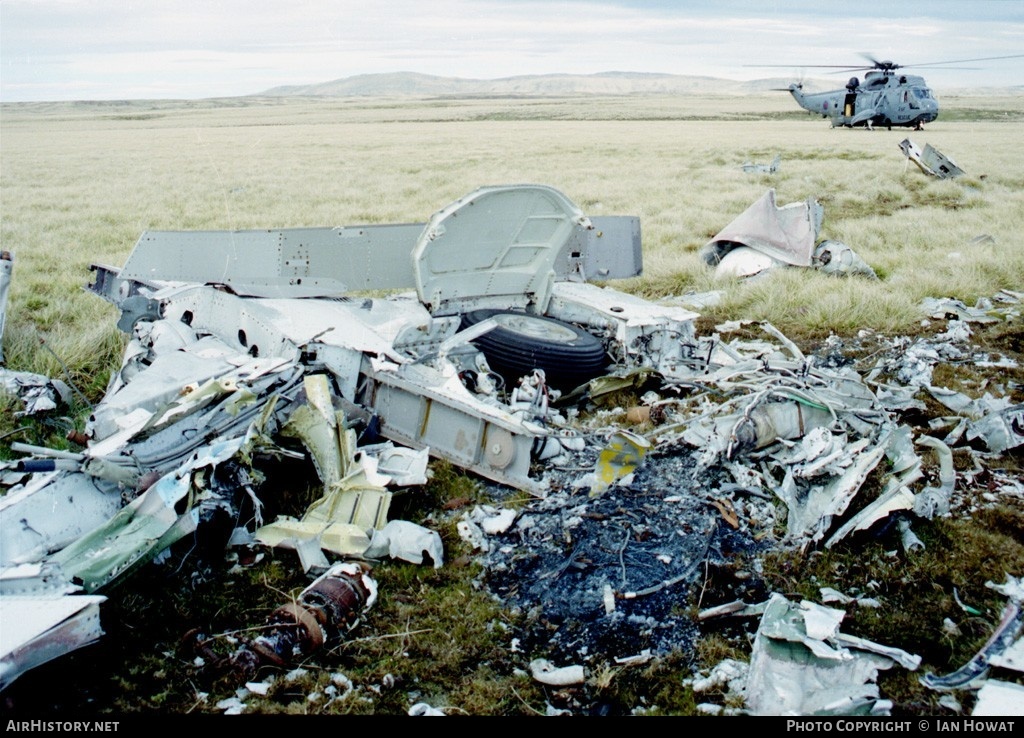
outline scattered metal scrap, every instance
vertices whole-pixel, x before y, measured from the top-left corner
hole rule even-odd
[[[843,611],[806,601],[795,603],[775,593],[769,600],[753,643],[748,675],[744,688],[748,715],[825,715],[846,714],[889,715],[893,703],[881,698],[875,681],[878,671],[899,665],[911,671],[920,667],[920,657],[892,648],[841,633],[838,628],[844,616]]]
[[[853,499],[866,477],[885,454],[914,453],[893,438],[906,437],[861,379],[850,372],[814,368],[808,357],[791,358],[792,346],[745,341],[723,342],[716,334],[708,348],[709,366],[703,375],[663,382],[661,392],[649,398],[662,421],[643,436],[611,429],[592,430],[606,445],[562,462],[569,470],[591,465],[593,473],[568,472],[542,502],[534,503],[497,536],[506,545],[477,545],[489,563],[486,579],[491,589],[524,606],[531,601],[541,603],[540,617],[562,624],[555,633],[545,633],[549,645],[565,649],[565,657],[576,656],[572,646],[610,640],[615,647],[664,652],[686,641],[693,623],[671,613],[681,592],[693,584],[700,567],[726,561],[729,550],[757,551],[756,531],[772,530],[776,522],[773,498],[783,498],[789,509],[788,542],[805,547],[821,539]],[[621,516],[624,509],[642,512],[635,522]],[[901,487],[914,481],[903,476]],[[768,335],[779,334],[766,324]]]
[[[908,137],[899,143],[899,147],[909,161],[914,163],[925,174],[939,178],[955,178],[963,175],[964,171],[957,166],[953,160],[944,155],[929,144],[926,144],[923,150]]]
[[[931,338],[919,338],[902,346],[900,353],[879,362],[866,379],[873,382],[882,372],[895,376],[903,386],[903,394],[923,389],[936,400],[954,413],[950,416],[933,418],[930,422],[930,429],[937,432],[945,430],[945,435],[935,437],[947,445],[980,440],[989,453],[999,453],[1024,445],[1024,406],[1011,400],[1007,390],[999,397],[986,390],[980,397],[972,398],[963,393],[932,384],[933,368],[940,363],[970,363],[975,366],[1013,368],[1018,364],[1011,358],[973,350],[969,344],[972,333],[969,323],[1014,320],[1019,318],[1022,294],[1005,290],[992,299],[981,299],[974,308],[968,308],[961,301],[928,299],[921,303],[922,314],[930,318],[947,318],[947,329]]]
[[[16,417],[45,413],[67,405],[71,398],[71,387],[60,380],[29,372],[14,371],[4,368],[3,339],[6,318],[8,297],[12,278],[14,259],[11,251],[3,250],[0,254],[0,393],[18,398],[23,407],[14,413]]]
[[[749,278],[763,273],[770,269],[783,266],[813,268],[832,275],[855,275],[878,279],[875,271],[848,246],[836,240],[817,241],[825,210],[815,198],[780,206],[776,205],[774,188],[769,190],[731,222],[701,249],[701,256],[708,265],[715,268],[716,275]]]
[[[929,673],[922,676],[920,680],[928,688],[944,691],[969,689],[978,690],[978,700],[972,715],[1024,715],[1024,703],[1020,699],[1023,687],[1010,681],[990,678],[990,673],[994,670],[1024,672],[1024,580],[1007,575],[1007,581],[1001,585],[986,581],[987,586],[1007,596],[1007,601],[997,626],[981,650],[966,664],[950,674],[939,676]]]
[[[544,499],[535,501],[484,536],[473,523],[508,510],[465,512],[459,527],[487,565],[480,582],[515,608],[532,614],[537,640],[523,643],[565,661],[631,656],[687,648],[697,636],[692,620],[677,615],[676,605],[712,568],[726,566],[731,553],[740,550],[753,557],[766,545],[830,546],[847,537],[890,528],[909,556],[924,546],[913,530],[914,521],[949,515],[958,483],[969,481],[970,472],[954,472],[951,446],[975,453],[958,437],[936,437],[898,422],[903,411],[920,408],[918,374],[904,371],[908,362],[922,375],[951,352],[983,362],[992,357],[974,355],[957,329],[922,342],[921,353],[910,352],[899,339],[879,355],[876,366],[863,377],[834,356],[842,344],[827,341],[820,356],[806,356],[768,323],[759,326],[771,340],[723,339],[726,333],[759,324],[717,325],[718,333],[701,339],[709,362],[701,375],[663,377],[643,395],[647,413],[633,413],[647,429],[638,436],[647,442],[626,444],[620,428],[601,424],[600,400],[608,390],[631,386],[642,392],[646,378],[637,374],[592,380],[593,419],[579,431],[601,442],[557,463],[565,474]],[[854,682],[833,684],[833,692],[850,691],[844,701],[833,704],[822,695],[802,695],[799,708],[882,713],[890,707],[867,677],[897,654],[897,662],[913,670],[915,658],[871,643],[864,670]],[[869,475],[880,490],[870,502],[854,502]],[[994,319],[1010,319],[1020,304],[1007,294]],[[774,500],[784,501],[785,535],[781,542],[771,535],[779,524]],[[733,603],[730,613],[763,614],[763,608]]]
[[[751,162],[744,162],[741,166],[742,170],[746,173],[774,174],[778,171],[781,161],[781,155],[776,155],[770,164],[755,164]]]

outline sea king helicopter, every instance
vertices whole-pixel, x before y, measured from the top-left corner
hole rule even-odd
[[[905,66],[889,61],[877,60],[866,54],[861,54],[870,62],[870,66],[844,67],[837,65],[815,65],[819,68],[836,68],[846,72],[866,71],[861,80],[856,76],[849,78],[845,88],[824,92],[804,92],[802,82],[790,84],[786,89],[802,108],[831,120],[832,127],[848,127],[863,126],[871,130],[874,126],[897,127],[911,127],[918,131],[938,117],[940,107],[937,99],[923,77],[900,72]],[[1024,55],[1013,55],[911,65],[916,67],[933,66],[1023,57]]]

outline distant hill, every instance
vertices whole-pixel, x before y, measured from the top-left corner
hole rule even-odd
[[[491,79],[475,79],[437,76],[410,72],[363,74],[310,85],[279,86],[249,97],[551,97],[606,95],[665,94],[678,95],[745,95],[783,89],[796,80],[793,76],[741,81],[710,77],[651,73],[609,71],[595,74],[558,74],[528,75]],[[944,88],[932,86],[938,93],[962,96],[995,95],[1018,95],[1024,93],[1024,86],[1000,87]],[[841,88],[847,80],[843,79],[802,79],[806,91],[815,92]]]
[[[471,79],[435,76],[411,72],[364,74],[316,84],[273,87],[260,95],[273,97],[302,96],[326,97],[475,96],[488,97],[659,94],[714,94],[741,95],[787,87],[794,79],[764,79],[744,82],[710,77],[612,71],[587,75],[563,74],[527,75],[493,79]],[[835,82],[823,81],[814,84],[824,90],[838,86]]]

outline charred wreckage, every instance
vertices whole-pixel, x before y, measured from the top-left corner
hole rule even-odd
[[[12,443],[25,457],[3,465],[0,505],[0,690],[32,668],[99,639],[104,589],[154,561],[214,520],[233,521],[229,545],[244,543],[292,549],[315,580],[297,599],[273,613],[261,635],[238,650],[238,662],[283,664],[344,633],[377,598],[371,563],[387,556],[441,567],[445,556],[437,533],[406,521],[388,519],[393,488],[426,483],[429,457],[445,459],[501,490],[525,491],[533,502],[520,511],[496,502],[465,513],[457,529],[488,565],[487,586],[519,607],[539,603],[564,626],[549,644],[562,658],[585,655],[584,637],[641,652],[610,654],[624,661],[682,645],[694,629],[672,610],[703,564],[746,527],[772,529],[782,508],[788,545],[826,546],[884,520],[898,520],[906,547],[920,545],[910,524],[948,511],[954,481],[949,446],[970,438],[996,454],[1024,443],[1024,411],[1004,398],[974,400],[932,385],[929,367],[958,350],[955,332],[993,312],[964,306],[943,344],[904,346],[900,365],[881,364],[868,376],[804,353],[772,326],[761,324],[765,340],[724,340],[732,325],[698,337],[700,295],[649,301],[598,283],[638,276],[642,266],[639,218],[587,215],[556,188],[526,184],[480,188],[416,224],[235,231],[145,231],[122,268],[94,264],[90,290],[120,309],[119,328],[130,336],[122,361],[72,452]],[[878,668],[918,668],[914,655],[840,634],[841,610],[774,596],[757,612],[765,617],[745,689],[753,714],[804,714],[837,709],[884,714],[887,708],[871,681]],[[875,278],[869,267],[840,242],[817,240],[822,210],[813,200],[777,208],[771,191],[704,248],[708,264],[745,278],[771,267],[803,266]],[[324,493],[300,518],[277,513],[259,472],[277,459],[311,459]],[[800,661],[837,677],[825,651],[856,665],[826,689],[780,695],[778,677],[794,664],[783,648],[806,650]],[[926,391],[951,408],[947,437],[918,436],[896,419]],[[645,391],[634,427],[577,408],[625,388]],[[66,393],[67,386],[6,371],[4,386],[45,411],[47,390]],[[890,469],[879,497],[854,516],[844,515],[862,484],[885,458]],[[1021,630],[1020,585],[1008,576],[1010,608],[1000,641],[1010,644]],[[536,660],[536,678],[554,683],[578,676]],[[928,485],[917,448],[938,461],[939,483]],[[1005,310],[1016,310],[1020,294],[1001,294]],[[634,507],[628,522],[612,522],[615,511]],[[638,637],[617,642],[614,636],[632,628]],[[931,311],[949,317],[953,307],[936,304]],[[532,556],[512,555],[522,545],[532,546]]]

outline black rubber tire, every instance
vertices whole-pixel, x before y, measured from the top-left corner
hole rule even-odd
[[[548,384],[557,389],[571,389],[605,373],[608,361],[604,344],[596,337],[579,327],[562,321],[513,310],[483,309],[467,312],[462,319],[462,327],[466,328],[493,317],[499,322],[499,326],[472,341],[483,353],[492,369],[512,383],[536,369],[543,370]]]

